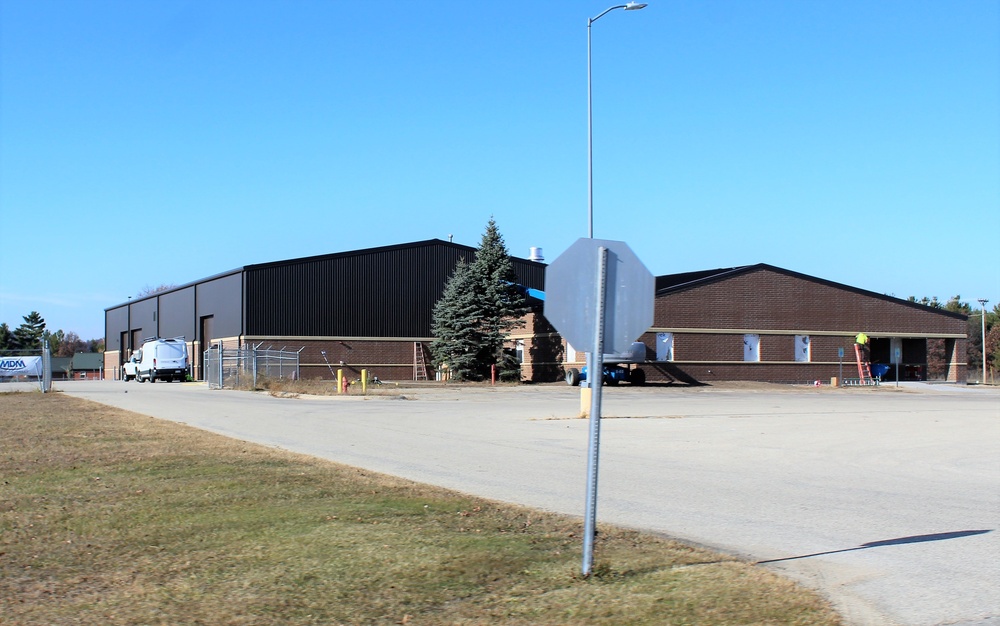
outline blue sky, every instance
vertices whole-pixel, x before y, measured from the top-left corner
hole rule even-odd
[[[103,310],[150,286],[181,284],[248,264],[436,238],[475,246],[492,215],[515,256],[539,245],[550,262],[587,231],[587,21],[610,5],[596,0],[431,2],[418,0],[181,2],[0,0],[0,320],[15,328],[32,309],[41,312],[50,329],[73,330],[85,338],[103,336]],[[765,262],[884,294],[1000,299],[1000,3],[991,0],[931,1],[652,0],[644,11],[612,11],[593,25],[595,237],[626,241],[655,275]]]

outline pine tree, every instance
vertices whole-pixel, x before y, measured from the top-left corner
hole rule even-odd
[[[24,322],[19,327],[13,331],[13,341],[15,349],[41,349],[42,345],[42,341],[45,331],[45,322],[38,312],[33,311],[28,315],[23,317]]]
[[[471,269],[480,288],[479,293],[483,339],[478,358],[481,365],[486,371],[495,364],[502,380],[520,379],[520,366],[513,355],[503,349],[511,331],[523,325],[522,318],[527,309],[525,297],[517,284],[517,277],[507,248],[492,216],[484,232]]]
[[[456,379],[479,380],[489,376],[491,366],[496,365],[501,379],[516,380],[520,379],[520,366],[513,354],[503,350],[509,333],[522,324],[521,319],[526,311],[525,297],[516,284],[517,278],[505,244],[494,220],[490,218],[474,260],[471,264],[460,262],[446,286],[442,297],[434,307],[432,329],[435,339],[431,347],[435,366],[447,365]]]
[[[446,366],[454,378],[461,380],[478,380],[482,378],[477,362],[477,348],[482,342],[479,320],[480,309],[476,293],[477,289],[469,266],[463,258],[456,266],[454,271],[447,283],[440,299],[433,308],[432,332],[435,338],[431,345],[432,360],[436,367]]]
[[[8,325],[5,322],[0,324],[0,351],[9,350],[13,348],[13,335]]]

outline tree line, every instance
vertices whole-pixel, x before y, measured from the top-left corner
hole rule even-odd
[[[967,352],[966,356],[970,372],[981,370],[984,348],[986,353],[986,365],[988,370],[994,372],[1000,369],[1000,304],[996,304],[992,310],[985,310],[985,344],[984,346],[983,328],[984,312],[978,302],[969,303],[962,300],[959,294],[942,303],[937,297],[923,297],[918,299],[913,296],[907,297],[908,301],[938,309],[964,314],[968,316],[967,329]],[[928,368],[932,366],[937,355],[934,347],[928,345]],[[970,379],[974,377],[970,374]]]
[[[78,352],[104,352],[104,339],[83,340],[73,331],[66,332],[60,329],[53,332],[47,330],[45,321],[37,311],[33,311],[23,317],[23,322],[12,331],[6,322],[0,324],[0,351],[41,350],[44,345],[48,345],[50,351],[53,356],[64,357],[71,357]]]

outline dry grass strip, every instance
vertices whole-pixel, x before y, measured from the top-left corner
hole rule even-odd
[[[172,624],[241,625],[274,624],[766,624],[833,625],[841,622],[820,597],[770,573],[734,559],[640,533],[602,526],[594,577],[579,578],[580,521],[498,503],[243,442],[58,394],[0,394],[0,624]]]

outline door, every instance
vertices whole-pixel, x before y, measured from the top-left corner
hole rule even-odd
[[[794,352],[795,350],[794,359],[797,362],[807,362],[811,361],[811,347],[810,337],[806,335],[796,335],[795,337]]]
[[[198,366],[196,376],[197,380],[205,380],[205,368],[204,357],[205,351],[211,347],[211,343],[214,338],[213,329],[213,316],[205,316],[200,319],[199,338],[199,350],[196,359]]]
[[[668,332],[662,332],[657,334],[656,353],[656,361],[674,361],[673,334]]]
[[[759,350],[760,336],[759,334],[745,334],[743,338],[744,350],[744,361],[753,362],[760,361],[760,354]]]

